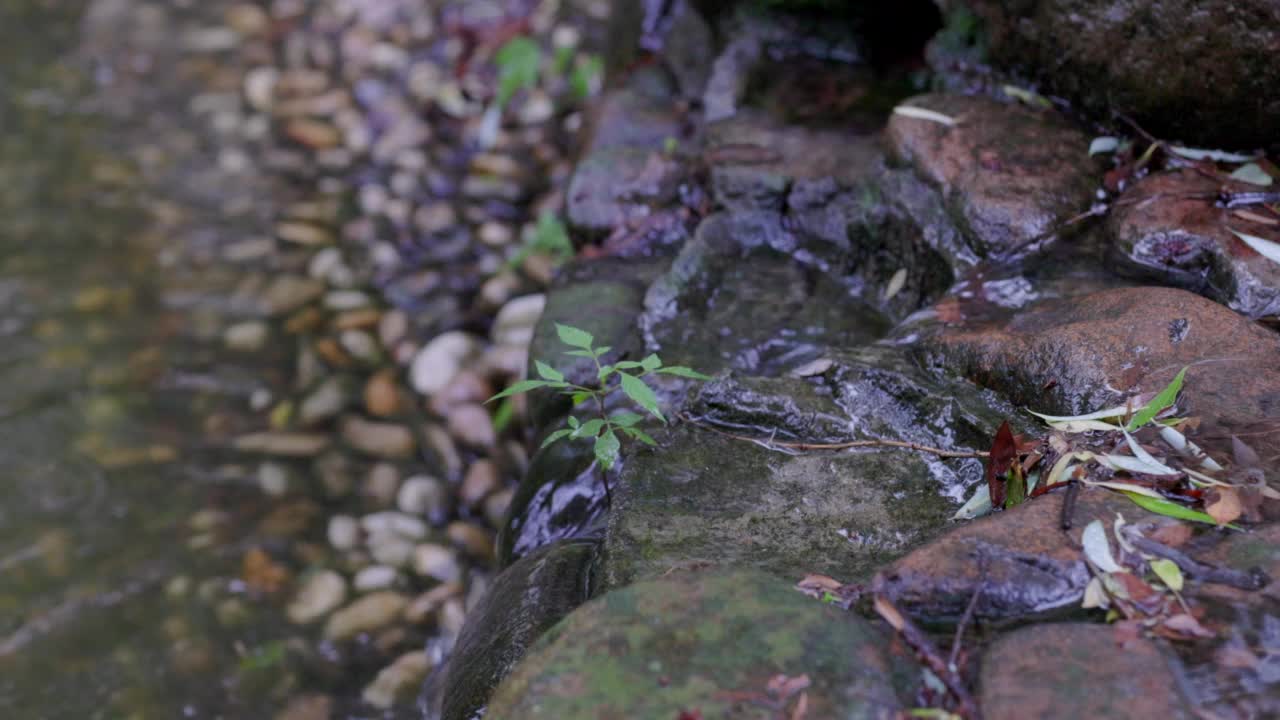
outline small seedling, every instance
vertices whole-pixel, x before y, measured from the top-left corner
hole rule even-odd
[[[709,377],[684,366],[664,366],[658,355],[651,354],[639,361],[626,360],[604,365],[600,359],[610,351],[609,347],[594,347],[594,336],[584,330],[561,324],[555,324],[560,342],[571,348],[564,353],[574,357],[590,358],[596,366],[596,386],[579,385],[566,380],[564,373],[539,360],[535,360],[534,365],[539,378],[517,382],[488,400],[492,401],[542,388],[549,388],[572,398],[575,406],[593,401],[599,416],[583,422],[572,415],[567,420],[566,426],[549,434],[542,444],[542,448],[564,438],[592,440],[595,457],[603,469],[608,470],[616,464],[620,448],[619,433],[648,445],[657,445],[652,437],[639,427],[645,416],[631,411],[616,411],[611,414],[606,411],[606,399],[620,390],[633,402],[657,420],[666,423],[666,419],[660,410],[655,392],[642,378],[657,373],[706,381]]]

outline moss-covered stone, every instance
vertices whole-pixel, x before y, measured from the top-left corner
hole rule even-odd
[[[808,599],[783,582],[751,571],[682,573],[615,591],[589,602],[549,631],[496,693],[485,717],[494,720],[521,718],[675,718],[685,711],[706,718],[775,718],[781,710],[793,711],[804,692],[808,718],[886,718],[903,706],[901,697],[908,697],[916,669],[887,636],[860,618]],[[808,685],[787,695],[769,690],[770,679],[778,675],[808,678]]]

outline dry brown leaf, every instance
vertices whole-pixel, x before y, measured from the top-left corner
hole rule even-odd
[[[1242,515],[1244,508],[1238,489],[1233,487],[1215,487],[1208,494],[1209,498],[1205,504],[1205,512],[1214,518],[1219,525],[1223,525],[1233,522]]]
[[[248,587],[252,590],[266,594],[271,594],[280,590],[287,584],[290,574],[288,569],[272,560],[266,552],[259,548],[253,548],[244,555],[242,562],[242,578]]]
[[[808,697],[807,692],[802,692],[797,702],[790,715],[790,720],[804,720],[807,714],[808,706]]]
[[[1209,638],[1216,637],[1214,633],[1206,628],[1194,617],[1185,613],[1180,613],[1166,618],[1160,626],[1164,629],[1186,637],[1194,637]]]

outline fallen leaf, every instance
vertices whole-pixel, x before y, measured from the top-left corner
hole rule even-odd
[[[1233,229],[1229,230],[1249,247],[1267,259],[1280,264],[1280,244],[1260,237],[1239,232]]]
[[[907,279],[908,273],[906,268],[899,268],[890,279],[884,291],[884,301],[887,302],[897,295],[903,288]]]
[[[905,105],[900,105],[894,108],[893,113],[907,117],[935,122],[949,127],[957,124],[957,120],[941,113],[923,108]]]
[[[990,452],[986,472],[986,482],[993,507],[1003,507],[1006,497],[1006,488],[1004,476],[1014,461],[1016,453],[1016,444],[1008,422],[1004,421],[997,431]]]
[[[1256,159],[1257,155],[1246,155],[1242,154],[1210,149],[1189,148],[1180,146],[1169,146],[1169,150],[1175,154],[1193,160],[1212,160],[1216,162],[1237,163],[1250,161]]]
[[[1225,525],[1239,518],[1244,510],[1238,490],[1233,487],[1219,486],[1211,489],[1208,494],[1208,499],[1205,504],[1205,511],[1220,525]]]
[[[1213,638],[1216,634],[1206,628],[1195,618],[1189,614],[1181,613],[1167,618],[1161,623],[1161,627],[1187,637]]]
[[[1149,565],[1158,578],[1171,590],[1178,592],[1182,590],[1184,582],[1183,575],[1178,565],[1169,559],[1162,558],[1150,561]]]
[[[1081,541],[1086,558],[1096,567],[1104,573],[1123,573],[1128,572],[1114,560],[1102,521],[1095,519],[1087,525],[1083,532]]]
[[[1250,162],[1241,166],[1230,174],[1231,178],[1255,185],[1266,187],[1272,185],[1274,179],[1262,169],[1261,166],[1254,162]]]

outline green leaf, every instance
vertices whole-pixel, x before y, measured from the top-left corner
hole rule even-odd
[[[552,383],[544,380],[523,380],[512,385],[501,392],[486,400],[486,403],[513,395],[527,392],[531,390],[540,388],[552,385]]]
[[[1165,500],[1153,498],[1126,490],[1122,492],[1136,504],[1150,512],[1178,519],[1199,522],[1216,526],[1218,525],[1217,521],[1206,513],[1188,508],[1178,504]],[[1236,526],[1229,524],[1225,526],[1234,529],[1240,529]]]
[[[627,411],[621,411],[610,416],[610,422],[620,427],[627,428],[637,424],[643,420],[643,416],[633,412]]]
[[[621,386],[625,394],[644,409],[665,423],[665,418],[659,409],[657,398],[653,390],[639,378],[625,373],[620,373]]]
[[[1171,590],[1178,593],[1182,590],[1184,583],[1184,577],[1178,565],[1169,559],[1160,558],[1149,562],[1149,565],[1158,578]]]
[[[657,354],[651,354],[640,360],[640,367],[646,371],[654,371],[662,366],[662,362]]]
[[[617,371],[616,365],[602,365],[598,371],[597,376],[597,380],[602,386],[610,375]]]
[[[572,434],[573,430],[569,429],[560,429],[547,436],[540,446],[540,448],[544,448],[556,441]]]
[[[580,426],[580,422],[577,417],[572,416],[567,417],[567,425],[571,428],[577,428]]]
[[[1273,184],[1274,179],[1268,174],[1256,163],[1250,162],[1238,168],[1230,174],[1230,177],[1245,182],[1263,187],[1267,187]]]
[[[592,397],[592,393],[588,391],[578,391],[571,394],[573,406],[577,406],[580,405],[587,400]]]
[[[558,336],[561,342],[569,346],[582,349],[591,350],[594,338],[591,334],[578,328],[558,323],[556,323],[556,328]]]
[[[634,427],[625,427],[621,429],[631,437],[647,445],[656,447],[657,443],[653,438],[643,431]]]
[[[1022,102],[1028,105],[1047,109],[1052,107],[1052,103],[1046,98],[1039,94],[1029,90],[1015,86],[1006,84],[1001,87],[1005,94]]]
[[[495,433],[501,433],[509,426],[514,416],[514,405],[509,398],[499,404],[492,417],[491,423]]]
[[[594,444],[594,454],[603,469],[608,470],[612,468],[618,457],[620,443],[615,434],[611,431],[602,434],[597,437]]]
[[[993,508],[990,496],[989,485],[984,482],[979,484],[970,498],[953,516],[952,520],[967,520],[982,516],[991,512]]]
[[[641,363],[636,361],[619,361],[614,367],[619,370],[626,370],[637,369],[642,367]]]
[[[1172,381],[1145,406],[1134,414],[1127,428],[1131,432],[1145,425],[1161,412],[1174,404],[1182,387],[1187,367],[1183,367]]]
[[[1092,156],[1099,154],[1113,153],[1119,148],[1120,142],[1118,138],[1105,136],[1101,136],[1093,139],[1089,147],[1088,154]]]
[[[540,377],[546,380],[557,382],[563,382],[565,378],[563,374],[540,360],[535,360],[535,368]]]
[[[577,357],[592,358],[596,357],[596,353],[590,350],[572,350],[568,351],[565,351],[564,354]]]
[[[605,425],[604,419],[596,418],[585,422],[573,430],[571,437],[576,438],[597,436]]]
[[[599,357],[604,355],[612,349],[611,346],[602,346],[593,350],[594,356]]]
[[[495,56],[495,62],[498,67],[498,83],[496,101],[498,107],[504,106],[516,92],[523,88],[533,87],[536,83],[541,62],[541,49],[537,43],[528,37],[520,36],[509,41],[499,49]]]
[[[709,381],[713,379],[711,377],[684,366],[671,366],[659,368],[654,371],[659,374],[665,374],[705,381]]]
[[[604,71],[604,62],[599,56],[591,55],[579,59],[570,78],[570,84],[577,98],[583,100],[591,96],[599,86],[599,80],[602,76]]]

